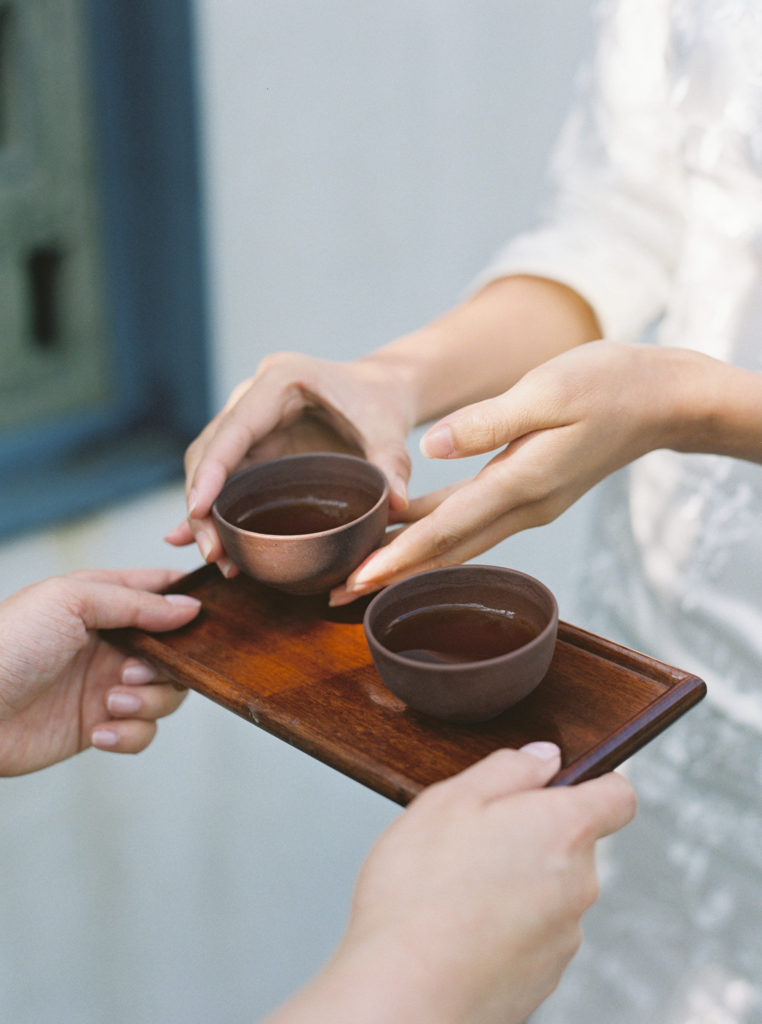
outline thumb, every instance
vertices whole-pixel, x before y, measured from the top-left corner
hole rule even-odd
[[[77,611],[85,627],[90,630],[134,627],[152,631],[162,631],[174,629],[186,624],[197,615],[201,607],[200,601],[188,595],[180,594],[161,595],[116,584],[78,580],[71,580],[70,584],[74,589],[77,601]]]
[[[507,444],[513,437],[511,426],[504,414],[502,396],[462,408],[434,424],[421,438],[420,451],[429,458],[455,458],[488,452]]]
[[[528,744],[519,750],[505,748],[495,751],[450,780],[453,785],[469,790],[483,802],[487,803],[521,791],[544,787],[561,768],[561,751],[555,743],[539,741]]]
[[[433,425],[421,438],[420,449],[425,456],[432,458],[455,458],[486,453],[501,447],[543,425],[543,417],[548,415],[541,395],[538,400],[536,383],[528,375],[502,395],[466,406],[448,415]]]

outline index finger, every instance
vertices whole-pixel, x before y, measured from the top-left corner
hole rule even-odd
[[[378,549],[347,578],[346,587],[348,592],[382,583],[386,585],[412,572],[462,561],[481,553],[508,534],[510,528],[506,523],[507,516],[521,511],[525,503],[525,495],[516,487],[509,489],[504,482],[505,473],[504,456],[498,456],[474,477],[446,490],[440,503],[434,503],[431,511],[396,534],[391,543]]]
[[[406,509],[395,511],[394,521],[410,523],[416,522],[430,514],[451,495],[470,482],[474,478],[467,478],[426,493],[411,500]]]
[[[223,420],[232,408],[236,405],[253,383],[253,378],[248,378],[235,386],[221,410],[211,419],[188,447],[185,454],[186,494],[190,491],[190,483],[196,473],[199,463],[203,458],[208,447]]]
[[[161,631],[172,630],[186,624],[200,612],[201,601],[186,594],[171,594],[165,597],[151,591],[141,590],[109,581],[92,581],[79,579],[68,582],[74,614],[79,615],[85,627],[90,630],[105,630],[132,627],[150,631]]]
[[[186,468],[188,491],[188,510],[195,518],[202,519],[206,517],[226,480],[236,469],[252,446],[276,427],[297,415],[304,408],[305,399],[297,387],[289,388],[287,395],[282,388],[251,385],[231,407],[218,416],[189,448],[186,460]]]

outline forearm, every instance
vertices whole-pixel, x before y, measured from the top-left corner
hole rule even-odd
[[[554,281],[526,276],[515,276],[494,281],[472,298],[441,316],[430,324],[387,345],[366,357],[363,362],[384,365],[411,395],[417,423],[423,423],[461,406],[499,393],[507,389],[531,368],[570,348],[600,337],[600,328],[590,306],[572,290]]]

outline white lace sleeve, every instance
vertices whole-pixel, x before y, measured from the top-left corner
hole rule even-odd
[[[669,56],[670,37],[665,5],[641,0],[623,0],[599,5],[600,32],[593,65],[580,83],[582,95],[563,128],[551,168],[557,194],[548,219],[537,230],[521,235],[505,246],[474,284],[475,289],[509,274],[524,273],[560,280],[584,296],[596,312],[606,336],[619,340],[635,340],[660,313],[668,300],[683,227],[679,128],[675,109],[670,105]]]

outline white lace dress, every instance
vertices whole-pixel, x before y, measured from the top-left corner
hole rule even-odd
[[[709,698],[629,762],[628,771],[641,797],[638,819],[608,846],[602,898],[585,920],[586,943],[556,992],[535,1017],[551,1024],[711,1024],[762,1022],[762,466],[726,458],[659,451],[648,455],[603,484],[581,591],[584,609],[581,624],[699,675],[708,682]],[[762,0],[617,0],[600,6],[600,46],[581,101],[569,118],[556,154],[557,201],[544,225],[507,245],[479,281],[516,272],[532,273],[563,281],[589,299],[609,339],[690,347],[762,373]]]

